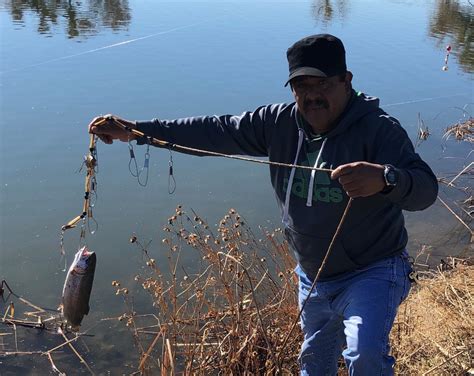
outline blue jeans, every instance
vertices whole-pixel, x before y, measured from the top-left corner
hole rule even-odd
[[[411,283],[408,277],[411,269],[406,252],[402,254],[382,260],[352,272],[347,273],[332,281],[317,282],[301,315],[301,325],[304,335],[300,356],[301,376],[333,376],[337,374],[337,361],[342,353],[351,376],[379,376],[393,375],[394,358],[390,355],[389,334],[395,318],[398,306],[408,295]],[[298,267],[299,281],[299,302],[300,308],[307,297],[312,283]],[[346,348],[342,351],[345,344]]]

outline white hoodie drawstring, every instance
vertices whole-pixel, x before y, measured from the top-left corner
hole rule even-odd
[[[314,183],[316,171],[317,170],[313,169],[311,172],[311,176],[308,188],[307,200],[306,204],[307,208],[312,206],[312,200]],[[313,168],[318,168],[319,161],[323,151],[327,138],[325,138],[320,149],[314,165]]]
[[[296,168],[292,167],[287,187],[282,221],[285,226],[288,226],[289,222],[289,205],[291,192],[295,173]],[[304,137],[304,132],[300,127],[298,130],[298,143],[297,150],[293,164],[293,165],[297,165],[299,155],[302,144]]]

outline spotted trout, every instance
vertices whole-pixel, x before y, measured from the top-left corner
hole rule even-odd
[[[77,329],[80,325],[84,316],[89,313],[89,301],[92,287],[96,264],[96,253],[90,252],[85,245],[76,254],[67,274],[63,289],[62,300],[62,309],[63,315],[67,322],[73,329]]]

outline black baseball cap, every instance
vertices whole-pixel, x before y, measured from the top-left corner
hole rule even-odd
[[[331,77],[347,72],[345,57],[345,51],[344,46],[341,40],[334,36],[329,34],[318,34],[303,38],[292,45],[287,51],[287,57],[289,65],[289,76],[288,80],[285,84],[286,87],[292,78],[305,75],[319,77]]]

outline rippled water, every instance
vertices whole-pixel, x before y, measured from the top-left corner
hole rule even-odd
[[[287,76],[285,51],[294,41],[305,35],[329,31],[345,41],[349,69],[354,73],[354,88],[381,98],[381,106],[401,121],[412,139],[416,140],[420,116],[432,134],[417,150],[431,165],[439,176],[455,173],[472,160],[471,145],[441,139],[446,127],[473,113],[473,89],[472,8],[467,1],[368,1],[224,2],[92,1],[0,1],[0,130],[1,134],[0,217],[0,277],[8,280],[13,289],[42,305],[55,308],[58,304],[64,278],[59,255],[59,228],[82,210],[83,173],[77,173],[88,145],[87,124],[96,115],[110,112],[130,119],[169,118],[205,114],[238,113],[268,103],[291,101],[291,93],[283,85]],[[86,238],[99,257],[89,317],[84,320],[85,329],[102,318],[120,314],[124,307],[109,284],[116,278],[129,285],[142,264],[140,256],[127,240],[134,231],[143,239],[153,239],[152,248],[158,262],[165,263],[161,229],[178,204],[195,211],[214,224],[233,206],[254,226],[278,227],[280,223],[266,167],[228,160],[173,155],[177,190],[172,196],[167,193],[168,151],[151,150],[151,168],[148,186],[142,189],[128,172],[128,149],[126,144],[99,145],[98,201],[94,212],[100,231]],[[410,234],[410,251],[413,255],[422,243],[433,245],[433,263],[444,255],[462,250],[467,233],[439,202],[427,211],[407,214],[407,224]],[[135,352],[123,327],[107,321],[94,328],[86,343],[91,350],[87,359],[98,373],[132,366]],[[47,359],[0,358],[0,374],[44,374],[51,371]],[[80,231],[71,229],[64,239],[69,260],[77,247]],[[46,336],[32,333],[21,346],[43,345]],[[64,354],[58,361],[78,368],[76,360]],[[448,43],[452,47],[447,71],[443,71]],[[148,313],[152,308],[139,298],[137,306]],[[135,152],[141,164],[145,150],[137,146]],[[185,256],[182,260],[183,267],[191,267],[194,260]],[[452,192],[443,188],[441,193],[451,198]]]

